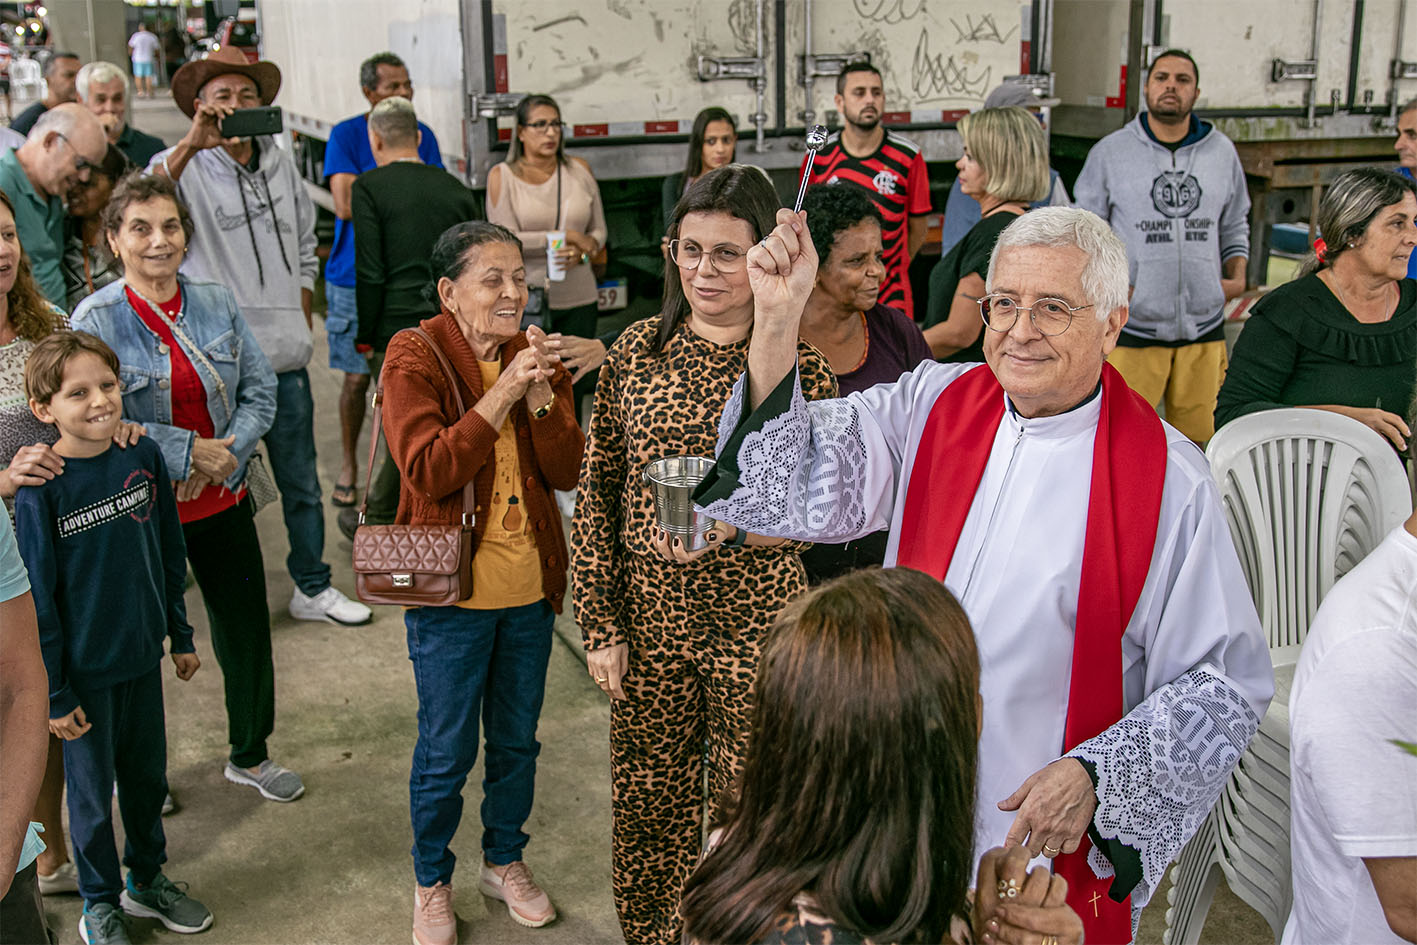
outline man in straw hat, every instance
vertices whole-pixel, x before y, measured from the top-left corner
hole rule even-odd
[[[223,119],[237,110],[269,105],[281,87],[279,67],[264,61],[248,64],[238,50],[226,46],[204,59],[184,64],[173,76],[172,93],[176,104],[193,122],[179,144],[154,156],[148,170],[171,177],[191,212],[196,227],[182,271],[187,277],[214,281],[230,288],[278,379],[276,418],[264,442],[281,499],[291,549],[287,562],[295,587],[289,610],[295,619],[327,620],[352,626],[370,621],[372,611],[330,586],[330,568],[323,560],[324,525],[313,432],[313,404],[306,367],[312,353],[311,306],[317,266],[314,210],[292,157],[270,137],[226,138],[219,129]]]

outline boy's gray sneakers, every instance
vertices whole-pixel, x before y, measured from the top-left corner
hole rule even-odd
[[[260,764],[257,774],[253,775],[246,769],[239,767],[228,761],[223,772],[227,780],[237,784],[255,787],[265,799],[280,802],[288,802],[296,800],[303,795],[305,789],[302,780],[298,774],[267,759]]]
[[[132,916],[157,919],[169,930],[180,933],[194,933],[203,931],[211,926],[213,919],[211,912],[200,902],[188,896],[184,889],[173,883],[160,872],[146,888],[140,890],[136,887],[130,873],[120,898],[123,911]]]
[[[90,907],[86,906],[79,920],[79,930],[82,941],[87,945],[131,945],[122,911],[107,903],[97,903]]]

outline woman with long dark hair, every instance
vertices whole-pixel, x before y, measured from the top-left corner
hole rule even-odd
[[[1378,168],[1362,168],[1342,174],[1327,189],[1317,212],[1319,239],[1295,280],[1273,290],[1256,303],[1237,343],[1217,398],[1216,428],[1250,412],[1285,407],[1321,409],[1354,418],[1385,437],[1400,451],[1405,449],[1412,432],[1402,417],[1417,388],[1417,284],[1406,277],[1409,259],[1417,243],[1417,185],[1410,179]]]
[[[973,633],[961,605],[941,583],[918,571],[897,568],[854,572],[800,597],[781,613],[765,646],[756,682],[752,735],[742,773],[710,852],[686,885],[682,909],[688,942],[939,942],[997,938],[1002,925],[1042,933],[1052,943],[1080,942],[1082,922],[1063,902],[1066,882],[1040,869],[1025,875],[1028,853],[1022,848],[990,851],[981,862],[976,900],[969,902],[973,846],[977,738],[980,727],[979,665]]]
[[[653,498],[642,477],[648,463],[673,454],[713,457],[720,418],[737,379],[744,373],[755,308],[745,254],[773,228],[778,196],[758,169],[732,165],[702,176],[679,201],[671,224],[670,265],[662,313],[630,325],[610,350],[597,387],[571,540],[575,603],[593,680],[610,696],[614,895],[627,943],[678,943],[681,929],[676,910],[684,881],[700,854],[704,805],[730,782],[741,764],[760,643],[778,610],[806,587],[799,544],[747,535],[721,523],[708,531],[708,546],[683,564],[667,560],[679,546],[656,526]],[[804,342],[799,348],[804,396],[811,400],[832,396],[836,386],[824,358]]]
[[[723,108],[712,106],[700,111],[696,116],[690,133],[685,170],[668,176],[664,181],[662,191],[662,212],[665,230],[669,228],[675,206],[693,183],[704,174],[735,162],[737,137],[735,122],[732,115]]]

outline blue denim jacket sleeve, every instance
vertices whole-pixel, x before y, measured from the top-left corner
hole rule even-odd
[[[238,468],[224,484],[235,490],[245,477],[246,465],[252,453],[272,424],[275,416],[277,381],[273,369],[239,310],[233,296],[228,296],[232,327],[240,340],[239,379],[234,395],[234,411],[231,422],[221,436],[236,436],[231,449],[238,462]]]
[[[197,437],[196,432],[167,424],[158,423],[151,420],[129,416],[124,419],[141,424],[147,433],[159,446],[169,473],[176,482],[187,479],[191,473],[191,455],[192,447]]]

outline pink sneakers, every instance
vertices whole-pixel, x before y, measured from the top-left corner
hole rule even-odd
[[[547,895],[535,882],[529,868],[520,860],[506,866],[494,867],[484,861],[481,872],[480,888],[483,894],[506,903],[511,918],[521,925],[532,928],[545,926],[556,918],[556,912]]]
[[[457,945],[457,930],[452,898],[452,886],[440,882],[431,887],[415,886],[413,939],[414,945]]]

